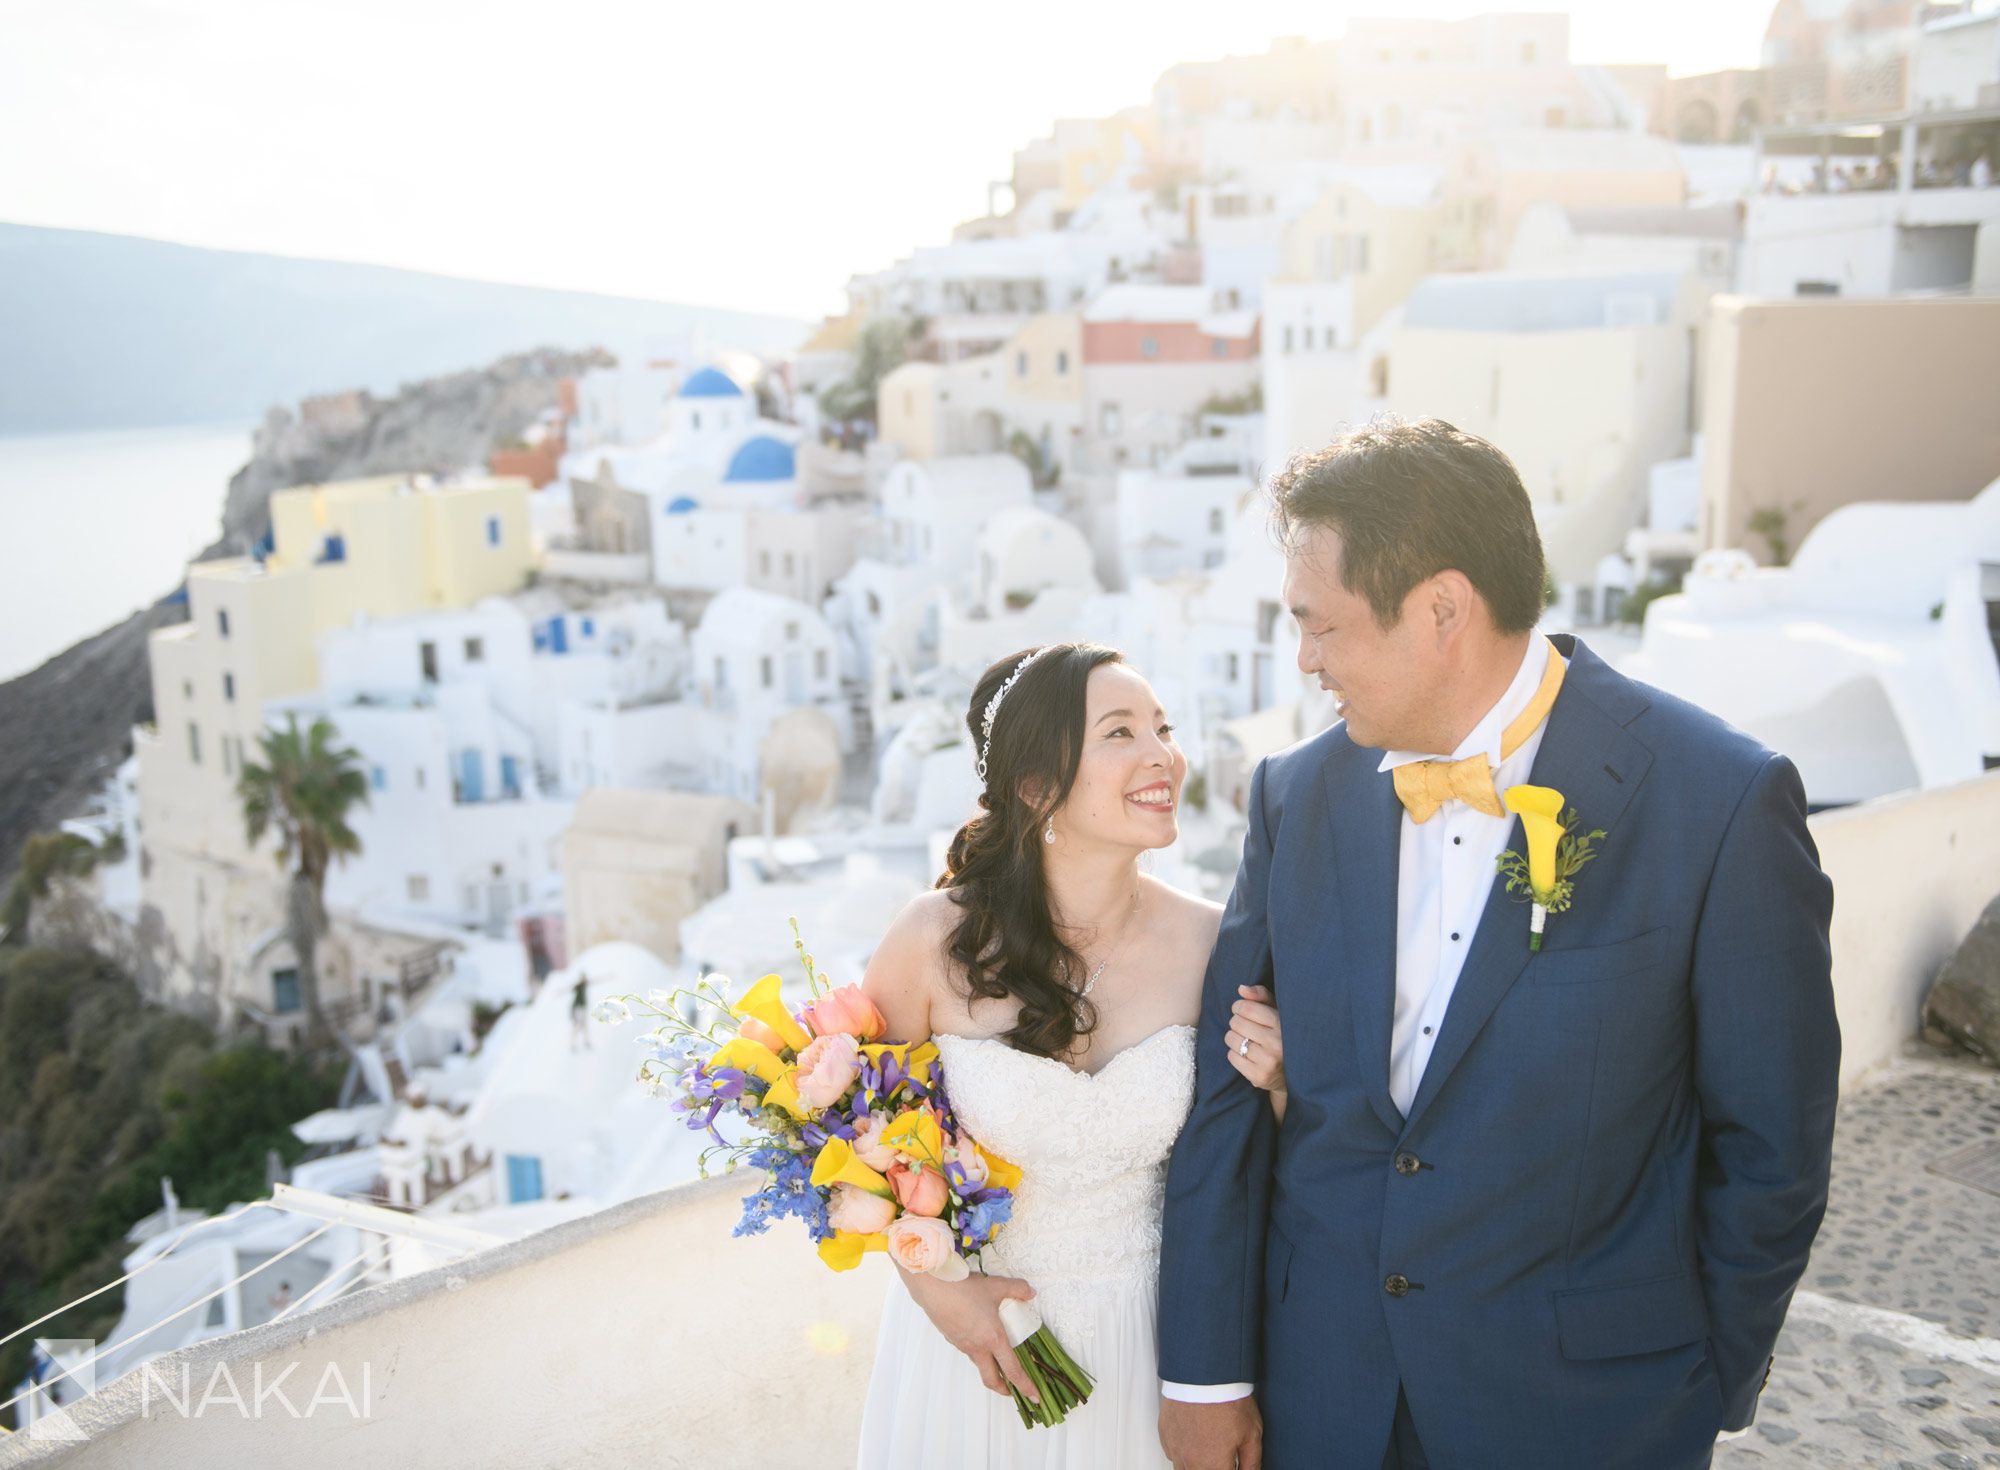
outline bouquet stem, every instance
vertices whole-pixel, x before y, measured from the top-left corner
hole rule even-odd
[[[1016,1388],[1012,1394],[1024,1427],[1047,1427],[1062,1423],[1070,1411],[1086,1403],[1095,1384],[1090,1375],[1073,1360],[1042,1322],[1038,1311],[1029,1303],[1011,1299],[1001,1302],[1000,1313],[1022,1369],[1040,1397],[1040,1403],[1031,1402]]]
[[[1040,1396],[1040,1404],[1032,1403],[1015,1388],[1013,1396],[1024,1427],[1047,1427],[1062,1423],[1069,1412],[1087,1402],[1094,1385],[1092,1378],[1065,1352],[1057,1340],[1043,1326],[1016,1347],[1017,1358]]]

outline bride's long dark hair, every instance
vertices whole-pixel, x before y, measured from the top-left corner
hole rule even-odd
[[[1044,861],[1044,826],[1069,795],[1078,773],[1085,731],[1086,687],[1093,669],[1123,660],[1114,648],[1086,642],[1053,645],[1028,666],[1007,694],[995,718],[980,813],[954,834],[937,888],[949,890],[961,912],[945,950],[970,999],[1017,999],[1018,1017],[1003,1039],[1014,1049],[1059,1058],[1095,1028],[1096,1007],[1077,993],[1085,973],[1082,958],[1059,937],[1049,902]],[[1033,649],[1025,649],[991,665],[974,689],[967,718],[975,758],[983,742],[986,705]]]

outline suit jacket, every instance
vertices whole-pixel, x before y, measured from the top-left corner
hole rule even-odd
[[[1839,1057],[1828,940],[1832,895],[1807,828],[1804,793],[1792,763],[1691,705],[1622,677],[1571,638],[1554,639],[1571,663],[1533,765],[1532,783],[1559,788],[1586,830],[1605,829],[1567,912],[1550,917],[1542,952],[1529,953],[1529,909],[1495,881],[1408,1117],[1388,1092],[1401,812],[1377,751],[1354,745],[1341,724],[1259,764],[1251,783],[1245,852],[1206,977],[1194,1108],[1171,1159],[1165,1211],[1160,1306],[1160,1376],[1183,1383],[1257,1382],[1270,1467],[1379,1466],[1401,1386],[1432,1463],[1452,1467],[1663,1467],[1707,1464],[1716,1431],[1747,1424],[1826,1201]],[[1282,1127],[1222,1050],[1237,985],[1272,985],[1282,1021],[1290,1102]]]

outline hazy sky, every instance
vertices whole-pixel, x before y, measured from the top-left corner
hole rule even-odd
[[[994,4],[555,0],[0,0],[0,219],[137,234],[197,244],[388,264],[466,276],[809,315],[840,308],[845,278],[947,237],[952,223],[985,212],[986,180],[1006,177],[1012,151],[1061,116],[1097,115],[1146,100],[1156,76],[1172,62],[1262,51],[1274,36],[1336,37],[1345,14],[1464,16],[1500,7],[1449,0],[1377,0],[1348,8],[1310,0],[1240,0],[1184,6],[1025,0]],[[1586,62],[1664,61],[1678,74],[1754,63],[1769,7],[1763,0],[1572,0],[1572,58]]]

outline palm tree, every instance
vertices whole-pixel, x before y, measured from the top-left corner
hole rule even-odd
[[[262,762],[244,762],[237,786],[249,840],[254,847],[269,831],[277,834],[277,864],[290,870],[286,923],[297,963],[301,998],[308,1014],[308,1044],[318,1048],[334,1038],[321,1004],[316,958],[319,942],[327,928],[323,889],[330,864],[361,852],[361,842],[347,821],[355,803],[368,804],[368,782],[352,749],[334,747],[337,731],[328,719],[319,715],[302,735],[296,715],[291,715],[286,730],[268,729],[257,738]]]

